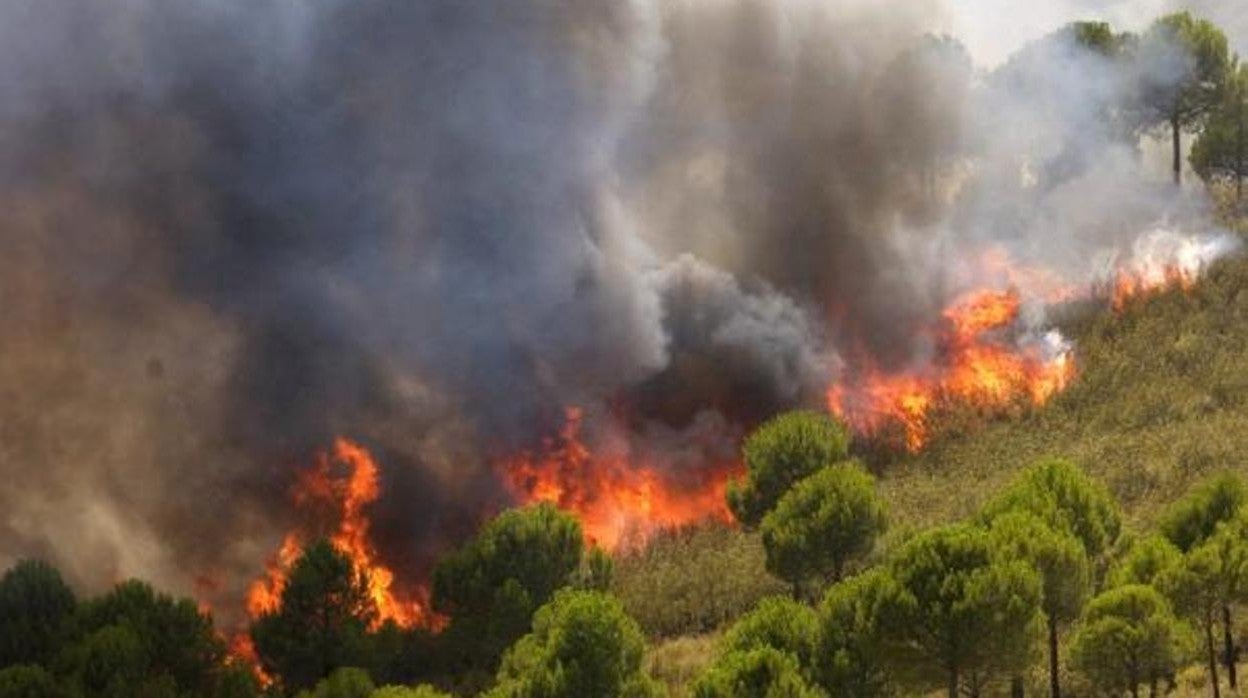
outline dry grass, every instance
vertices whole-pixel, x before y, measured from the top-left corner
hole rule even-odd
[[[1191,291],[1174,290],[1139,300],[1118,315],[1102,307],[1067,308],[1060,322],[1063,330],[1075,340],[1080,375],[1072,386],[1042,409],[1020,408],[1007,417],[981,415],[964,409],[947,411],[933,425],[937,435],[926,452],[910,458],[867,453],[891,512],[892,526],[882,548],[912,531],[970,516],[1036,458],[1051,455],[1068,457],[1106,484],[1122,505],[1129,529],[1148,530],[1162,510],[1198,481],[1216,471],[1231,470],[1248,477],[1248,259],[1247,255],[1219,262]],[[647,657],[650,668],[678,697],[713,657],[715,635],[705,635],[748,610],[759,598],[784,589],[763,570],[763,552],[755,536],[722,529],[701,529],[668,536],[617,563],[616,591],[652,637],[687,636],[656,643]],[[1175,696],[1208,695],[1207,677],[1199,664],[1181,672]],[[1248,219],[1240,218],[1231,226],[1248,235]],[[1230,211],[1234,203],[1221,194],[1218,206]],[[1030,682],[1043,689],[1042,675]]]
[[[1066,323],[1075,341],[1080,374],[1074,385],[1045,408],[940,436],[924,454],[887,465],[881,485],[900,524],[920,528],[969,515],[1029,463],[1045,454],[1068,457],[1105,482],[1122,504],[1129,522],[1139,529],[1152,524],[1160,510],[1199,479],[1215,471],[1229,469],[1248,475],[1248,282],[1248,258],[1220,262],[1191,292],[1172,291],[1138,301],[1118,317],[1104,310],[1083,312]],[[955,414],[953,422],[961,426],[969,421]]]
[[[705,669],[715,657],[719,638],[719,634],[709,634],[675,638],[650,645],[646,660],[646,667],[650,674],[666,686],[670,698],[683,698],[690,695],[689,686]]]
[[[714,631],[751,608],[763,597],[782,592],[787,588],[764,570],[765,556],[759,539],[715,523],[662,534],[642,549],[619,557],[616,562],[613,590],[622,600],[627,610],[650,636],[657,638]]]

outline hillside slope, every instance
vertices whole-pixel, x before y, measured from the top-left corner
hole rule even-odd
[[[1192,290],[1171,290],[1136,300],[1118,314],[1099,307],[1074,310],[1062,328],[1074,339],[1079,373],[1073,384],[1042,409],[1023,410],[1012,418],[990,419],[962,409],[942,415],[936,429],[941,433],[924,453],[881,466],[881,485],[891,503],[894,520],[900,528],[931,525],[970,514],[1023,467],[1040,456],[1055,455],[1071,459],[1105,482],[1123,505],[1129,525],[1148,525],[1162,507],[1203,476],[1215,470],[1232,469],[1248,474],[1248,259],[1241,255],[1218,262]]]
[[[1117,313],[1100,304],[1066,308],[1058,324],[1075,345],[1079,372],[1071,386],[1042,408],[1019,407],[1012,415],[980,414],[962,405],[943,410],[932,423],[934,437],[925,452],[909,456],[865,454],[891,509],[892,527],[884,547],[918,529],[969,516],[1036,458],[1053,455],[1069,458],[1103,481],[1123,506],[1128,532],[1147,528],[1167,505],[1184,494],[1191,485],[1215,471],[1232,470],[1248,477],[1248,255],[1242,251],[1215,264],[1193,288],[1169,290],[1137,299]],[[759,596],[782,589],[766,572],[756,534],[723,531],[660,537],[648,550],[622,560],[615,589],[656,641],[650,651],[650,668],[677,696],[686,695],[688,683],[714,655],[716,633],[700,634],[726,621],[727,606],[742,612]],[[691,593],[691,589],[713,590],[725,585],[723,564],[700,569],[707,558],[722,559],[732,549],[733,596],[729,604],[691,601],[708,595]],[[1203,674],[1194,670],[1183,686],[1200,684]],[[1248,231],[1248,218],[1235,225],[1241,235]],[[679,619],[666,611],[680,607]],[[666,599],[669,590],[680,599]]]

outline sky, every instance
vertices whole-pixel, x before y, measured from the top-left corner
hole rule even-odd
[[[1040,38],[1067,22],[1082,19],[1096,19],[1108,21],[1119,30],[1140,31],[1155,17],[1168,12],[1186,9],[1212,20],[1226,31],[1235,51],[1248,55],[1248,0],[995,0],[947,0],[941,30],[957,37],[965,43],[979,64],[989,67],[999,64],[1011,53],[1028,42]]]
[[[1213,21],[1226,32],[1233,52],[1248,57],[1248,0],[945,0],[937,31],[957,37],[966,46],[979,66],[988,69],[998,66],[1013,53],[1030,42],[1041,38],[1069,22],[1079,20],[1106,20],[1118,31],[1142,31],[1157,17],[1170,12],[1186,10]],[[1146,170],[1152,177],[1163,179],[1170,177],[1170,154],[1168,137],[1145,137],[1142,143]],[[1190,139],[1185,139],[1184,148],[1190,146]]]

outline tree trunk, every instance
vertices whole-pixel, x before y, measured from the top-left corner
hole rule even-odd
[[[1180,124],[1177,118],[1171,118],[1172,138],[1172,152],[1173,158],[1172,163],[1174,183],[1181,186],[1182,165],[1181,150],[1181,133]]]
[[[1236,147],[1236,203],[1242,202],[1243,192],[1243,182],[1245,171],[1245,145],[1244,141],[1245,127],[1244,100],[1248,96],[1240,95],[1238,99]]]
[[[1059,644],[1058,629],[1056,619],[1050,616],[1048,624],[1048,642],[1049,658],[1050,690],[1052,698],[1060,698],[1059,663]]]
[[[1237,657],[1237,650],[1234,643],[1232,616],[1229,604],[1224,604],[1222,610],[1222,616],[1224,632],[1224,663],[1227,669],[1228,683],[1232,690],[1237,689],[1237,671],[1236,667]]]
[[[1011,679],[1011,698],[1024,698],[1025,694],[1024,689],[1024,683],[1022,677],[1016,676]]]
[[[1206,613],[1204,626],[1205,631],[1208,659],[1208,664],[1213,698],[1220,698],[1220,689],[1217,666],[1217,655],[1215,647],[1213,628],[1214,624],[1213,611],[1209,609]]]
[[[949,671],[948,684],[948,698],[959,698],[958,688],[959,690],[959,675],[956,667],[951,667]]]

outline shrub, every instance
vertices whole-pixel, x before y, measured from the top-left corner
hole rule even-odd
[[[325,540],[308,547],[293,565],[282,593],[280,609],[256,619],[251,628],[251,635],[265,670],[280,676],[283,686],[289,690],[308,689],[340,667],[363,666],[370,663],[367,628],[376,616],[376,607],[368,591],[367,580],[355,567],[349,558]]]
[[[1103,593],[1089,602],[1082,624],[1072,639],[1071,654],[1073,664],[1099,689],[1108,693],[1136,692],[1141,685],[1153,685],[1173,675],[1188,641],[1188,630],[1175,618],[1166,599],[1153,588],[1142,585],[1126,585]]]
[[[387,686],[377,689],[368,698],[453,698],[450,694],[442,692],[428,685],[419,685],[414,687],[398,686]]]
[[[38,665],[13,665],[0,670],[0,698],[68,698],[68,694],[51,674]]]
[[[890,666],[896,674],[918,671],[913,677],[918,685],[944,685],[947,678],[951,693],[961,680],[974,676],[981,680],[995,673],[1013,675],[1026,668],[1040,624],[1041,579],[1026,562],[1002,560],[986,531],[964,524],[929,530],[906,543],[888,567],[897,591],[882,603],[881,632],[903,650],[892,657]]]
[[[722,645],[725,652],[750,650],[761,647],[770,647],[792,655],[804,667],[812,664],[819,624],[816,614],[812,608],[788,597],[777,597],[764,598],[754,610],[748,613],[731,626],[724,636]]]
[[[368,673],[362,669],[350,667],[344,667],[335,670],[329,676],[322,680],[310,691],[304,691],[299,694],[299,698],[370,698],[375,689],[374,685]]]
[[[832,695],[845,695],[865,698],[889,696],[894,692],[886,661],[885,632],[891,630],[882,624],[881,609],[898,602],[901,590],[886,569],[876,568],[841,582],[828,589],[818,611],[819,630],[817,634],[813,670],[819,684]]]
[[[851,562],[868,554],[886,525],[885,505],[876,492],[874,479],[856,463],[844,463],[827,467],[802,480],[781,497],[775,508],[765,516],[760,529],[769,571],[799,588],[806,581],[839,580]]]
[[[759,427],[745,441],[743,452],[747,473],[744,479],[731,483],[727,493],[728,504],[738,521],[749,527],[755,527],[792,485],[823,467],[843,460],[847,457],[849,441],[848,430],[825,414],[807,411],[795,411],[777,416]]]
[[[0,580],[0,667],[16,664],[46,664],[53,658],[66,630],[66,623],[75,609],[75,597],[55,568],[44,562],[33,560],[23,560],[8,570]]]
[[[507,510],[485,525],[475,538],[442,560],[435,570],[432,599],[435,609],[452,617],[452,623],[441,639],[449,661],[456,667],[492,671],[500,654],[527,630],[534,611],[552,597],[557,589],[573,582],[582,563],[583,549],[582,529],[576,519],[548,504]],[[595,574],[607,574],[601,563],[595,563]]]
[[[582,696],[639,698],[659,694],[659,686],[643,672],[644,639],[635,621],[628,617],[619,601],[599,591],[562,590],[534,615],[532,632],[522,638],[506,652],[498,676],[498,685],[487,695],[494,698],[578,698]]]
[[[1159,524],[1162,534],[1181,550],[1185,552],[1195,547],[1213,534],[1219,523],[1232,520],[1248,498],[1248,489],[1241,478],[1232,473],[1221,473],[1200,484],[1168,509]]]
[[[730,652],[720,657],[693,685],[693,695],[697,698],[825,698],[825,694],[818,688],[809,684],[803,676],[797,660],[791,655],[769,647],[758,647],[751,650]]]

